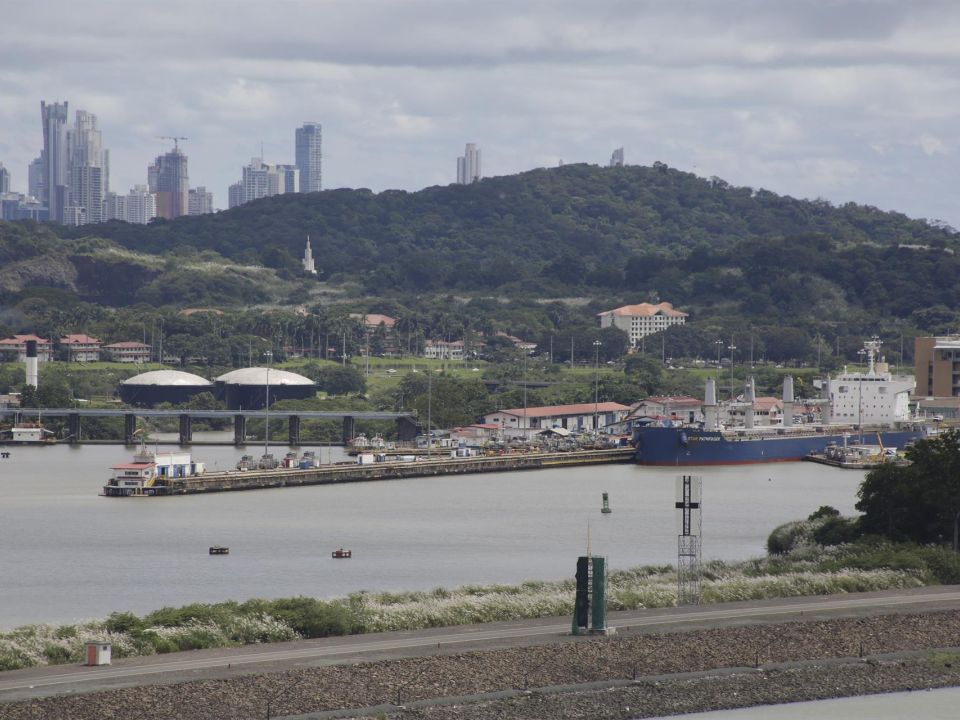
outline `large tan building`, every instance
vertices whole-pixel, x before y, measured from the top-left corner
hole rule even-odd
[[[667,329],[669,326],[684,324],[688,315],[673,308],[672,304],[667,302],[656,304],[644,303],[625,306],[608,311],[598,313],[601,328],[613,326],[622,330],[628,334],[632,349],[637,346],[641,338]]]
[[[946,336],[944,337],[916,337],[915,342],[915,367],[916,385],[915,392],[916,396],[937,397],[953,397],[960,396],[960,336]]]

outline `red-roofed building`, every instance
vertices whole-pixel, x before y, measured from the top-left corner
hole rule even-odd
[[[50,361],[52,357],[52,343],[47,339],[42,338],[34,334],[25,334],[23,335],[15,335],[6,339],[0,340],[0,352],[4,352],[17,353],[17,357],[18,361],[22,362],[26,360],[26,342],[32,340],[37,342],[37,355],[38,361]]]
[[[664,302],[657,304],[644,303],[625,306],[611,310],[598,313],[601,328],[616,327],[628,334],[632,348],[636,347],[642,337],[662,331],[673,325],[681,325],[685,323],[688,314],[674,309],[671,303]]]
[[[102,343],[97,339],[84,334],[68,334],[60,339],[59,343],[61,347],[66,348],[69,362],[95,362],[99,360]]]
[[[124,341],[103,346],[103,350],[107,352],[113,362],[130,363],[148,363],[151,359],[152,349],[150,345],[135,341]]]
[[[351,313],[348,317],[363,322],[365,326],[371,329],[375,329],[381,325],[388,329],[393,328],[396,323],[396,319],[386,315],[373,313],[369,314]]]
[[[596,404],[590,403],[508,409],[486,414],[483,419],[484,424],[495,424],[501,427],[505,432],[530,429],[539,430],[556,426],[571,430],[600,430],[623,419],[630,410],[628,406],[613,402],[601,402]]]

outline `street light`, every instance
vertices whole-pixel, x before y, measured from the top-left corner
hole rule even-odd
[[[737,348],[733,343],[731,338],[731,344],[727,348],[730,352],[730,364],[731,370],[730,383],[731,400],[735,400],[734,379],[734,353]]]
[[[718,380],[720,375],[721,365],[721,352],[723,347],[724,341],[721,339],[717,339],[714,343],[717,347],[717,368]]]
[[[265,441],[264,456],[269,455],[269,391],[270,387],[269,380],[270,366],[272,362],[272,358],[273,354],[271,350],[267,350],[264,354],[267,358],[266,379],[266,393],[265,416]]]
[[[598,434],[598,390],[599,368],[599,348],[602,344],[602,342],[596,339],[593,343],[595,350],[595,385],[594,432]]]
[[[863,439],[862,416],[862,395],[863,369],[861,366],[858,376],[858,423],[857,421],[860,437],[860,442],[862,445]],[[862,366],[864,357],[868,351],[862,348],[858,352],[860,359],[860,365]]]

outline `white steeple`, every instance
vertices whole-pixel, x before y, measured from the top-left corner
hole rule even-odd
[[[312,252],[309,236],[307,236],[306,244],[302,262],[304,271],[308,273],[316,275],[317,273]]]

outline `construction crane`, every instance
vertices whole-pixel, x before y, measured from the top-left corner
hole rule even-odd
[[[175,152],[179,152],[178,141],[183,140],[188,140],[189,138],[181,136],[157,136],[158,139],[166,139],[173,140],[175,144]]]

